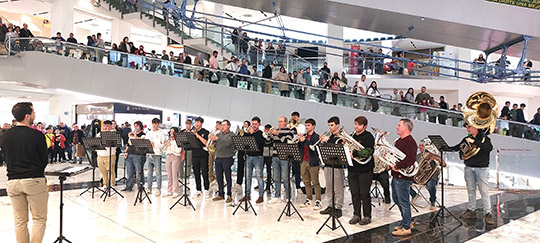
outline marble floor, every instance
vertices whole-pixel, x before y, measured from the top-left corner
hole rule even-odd
[[[333,231],[325,227],[319,234],[315,233],[327,218],[311,208],[300,208],[300,204],[306,199],[303,194],[294,196],[294,203],[304,218],[303,222],[296,214],[291,217],[284,216],[279,223],[277,220],[286,203],[274,204],[256,204],[254,196],[252,202],[258,215],[240,210],[233,216],[234,207],[222,201],[214,202],[206,196],[199,198],[191,197],[196,210],[178,204],[170,211],[177,198],[151,195],[152,204],[148,201],[133,206],[137,192],[121,192],[125,198],[114,195],[103,202],[98,195],[92,199],[89,193],[79,195],[84,189],[73,189],[64,191],[64,236],[73,242],[197,242],[321,242],[337,240],[336,242],[392,242],[411,239],[416,242],[432,242],[435,238],[449,242],[463,241],[471,239],[475,242],[490,242],[494,239],[506,242],[515,240],[537,239],[540,215],[536,211],[540,206],[525,206],[520,200],[531,196],[510,194],[494,191],[490,192],[493,198],[492,203],[499,206],[499,224],[508,223],[508,225],[488,231],[480,226],[470,226],[461,231],[452,230],[453,224],[434,231],[428,221],[433,212],[427,207],[418,207],[419,212],[412,211],[420,231],[416,231],[415,237],[406,239],[395,238],[390,235],[391,229],[400,219],[399,210],[377,200],[373,199],[372,223],[367,226],[349,225],[348,221],[352,215],[350,193],[346,191],[343,216],[340,220],[351,237],[347,239],[341,238],[345,235],[341,229]],[[49,208],[47,226],[44,242],[53,242],[59,234],[59,191],[49,193]],[[0,239],[4,242],[15,242],[11,204],[8,196],[0,196],[0,212],[5,216],[0,219]],[[465,188],[446,187],[445,197],[447,205],[451,211],[460,212],[467,197]],[[75,184],[91,177],[91,172],[87,173],[65,182]],[[512,222],[502,217],[505,210],[513,213],[514,217],[524,217]],[[444,237],[445,230],[454,236],[453,240]],[[470,237],[456,238],[456,234],[466,234]],[[426,232],[440,233],[438,238]],[[426,202],[419,202],[419,206],[427,206]],[[524,237],[520,237],[513,232],[520,232]],[[193,187],[195,183],[192,178],[190,183]],[[55,183],[51,177],[49,184]],[[162,188],[166,188],[165,180]],[[254,190],[252,195],[258,195]],[[124,188],[118,185],[117,189]],[[440,187],[438,191],[440,197]]]

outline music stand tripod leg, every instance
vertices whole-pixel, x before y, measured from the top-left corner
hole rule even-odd
[[[291,200],[291,185],[290,176],[291,160],[289,160],[287,165],[288,169],[287,172],[288,181],[287,186],[288,190],[287,195],[287,201],[286,205],[281,214],[279,218],[278,219],[278,223],[283,216],[284,212],[286,216],[291,217],[294,213],[298,214],[298,215],[302,221],[304,221],[303,217],[302,217],[297,209],[296,209]],[[291,207],[292,207],[294,211],[292,213],[291,211]]]
[[[345,229],[339,220],[335,215],[335,186],[334,187],[335,181],[335,169],[336,168],[332,167],[332,193],[332,209],[328,218],[327,219],[319,229],[317,232],[317,234],[321,231],[324,226],[328,227],[333,231],[339,228],[340,227],[342,228],[347,237],[349,236]],[[327,225],[327,224],[330,219],[332,219],[332,226]],[[338,227],[335,226],[336,220],[340,226]]]
[[[59,235],[55,241],[55,243],[58,242],[62,243],[64,241],[71,243],[71,241],[70,241],[63,236],[63,205],[64,207],[63,198],[63,188],[64,182],[67,178],[64,176],[59,176],[60,186],[60,222]]]
[[[248,165],[247,160],[247,155],[244,155],[246,158],[244,165],[244,172],[245,182],[244,189],[245,191],[243,200],[244,199],[245,199],[244,202],[240,202],[235,210],[234,209],[233,215],[235,215],[235,214],[239,208],[242,208],[245,212],[249,211],[249,208],[251,208],[256,217],[257,215],[247,195],[249,188],[248,190],[247,183],[248,178],[247,167]],[[242,203],[244,203],[244,206],[242,206]]]
[[[95,169],[96,167],[91,164],[91,159],[88,155],[88,151],[85,150],[85,152],[86,156],[89,161],[89,162],[92,167],[92,179],[90,187],[89,187],[84,191],[81,194],[80,192],[80,196],[81,196],[85,193],[91,190],[91,197],[94,198],[94,189],[98,189],[99,191],[103,192],[103,190],[97,186],[96,187],[95,180]]]
[[[103,201],[105,202],[107,197],[111,197],[112,196],[111,191],[112,190],[117,194],[123,198],[125,197],[116,190],[116,189],[111,186],[112,174],[112,150],[113,146],[110,146],[109,149],[109,167],[108,176],[109,174],[107,189],[106,187],[105,194]]]

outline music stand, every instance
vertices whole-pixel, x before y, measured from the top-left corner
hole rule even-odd
[[[83,137],[82,139],[81,137],[82,143],[85,149],[85,153],[89,162],[92,167],[92,177],[91,186],[81,193],[80,196],[81,196],[85,193],[90,191],[91,188],[91,195],[93,199],[94,197],[94,188],[102,192],[104,192],[97,184],[96,186],[95,175],[95,170],[97,166],[97,163],[94,163],[88,153],[90,151],[91,153],[97,150],[104,150],[104,148],[101,141],[101,138],[91,138]]]
[[[185,149],[201,148],[200,147],[198,140],[192,132],[175,132],[174,135],[177,146]],[[170,211],[178,204],[185,206],[183,207],[190,205],[195,212],[194,206],[189,197],[187,190],[187,180],[188,176],[187,165],[187,160],[184,164],[184,180],[183,187],[184,185],[183,195],[171,206]],[[180,202],[184,199],[183,203]]]
[[[107,187],[104,192],[100,197],[103,197],[103,201],[105,201],[107,197],[111,197],[111,190],[112,190],[117,194],[123,198],[124,198],[124,196],[118,192],[115,188],[111,187],[112,173],[112,150],[113,148],[121,146],[122,143],[120,134],[114,131],[101,131],[100,133],[102,145],[109,148],[109,178]]]
[[[460,226],[464,224],[453,214],[446,208],[444,198],[444,172],[442,169],[442,164],[441,166],[441,201],[440,208],[437,213],[432,219],[432,221],[437,220],[440,214],[440,216],[444,224],[445,215],[444,217],[445,211],[449,213],[453,218],[459,222]],[[428,138],[431,140],[433,145],[439,150],[441,154],[440,155],[441,161],[443,157],[443,153],[446,152],[452,151],[448,145],[443,138],[439,135],[428,135]]]
[[[233,142],[235,147],[238,151],[247,152],[258,152],[259,150],[254,136],[232,136]],[[257,215],[250,201],[247,197],[249,188],[247,186],[248,175],[247,170],[247,162],[244,167],[245,185],[245,194],[244,206],[242,206],[242,202],[240,202],[232,214],[234,215],[240,207],[246,212],[251,208],[256,217]]]
[[[135,149],[135,154],[143,155],[143,156],[148,153],[154,153],[153,149],[152,144],[149,139],[132,139],[131,142]],[[138,200],[141,204],[145,198],[151,203],[152,203],[149,197],[148,196],[147,191],[144,189],[143,180],[144,175],[140,174],[142,175],[137,175],[138,183],[138,191],[137,195],[135,199],[134,206],[135,206]],[[149,181],[152,178],[148,178]]]
[[[347,155],[343,146],[342,145],[325,143],[318,145],[318,148],[321,156],[321,160],[328,165],[332,165],[332,209],[329,216],[322,225],[319,229],[316,234],[318,234],[323,228],[325,226],[329,227],[333,231],[341,227],[347,236],[349,236],[345,229],[339,220],[335,215],[335,190],[334,186],[335,176],[335,166],[343,166],[348,165]],[[327,222],[332,218],[332,226],[328,225]],[[339,225],[338,227],[336,224],[336,220]]]
[[[298,144],[276,143],[274,145],[278,154],[279,160],[288,160],[287,174],[288,180],[287,187],[288,189],[287,202],[279,218],[278,219],[278,223],[284,214],[290,218],[295,212],[303,222],[304,220],[296,208],[293,204],[291,200],[290,171],[292,161],[300,161],[301,159],[299,148]],[[293,208],[294,212],[291,212],[291,207]]]

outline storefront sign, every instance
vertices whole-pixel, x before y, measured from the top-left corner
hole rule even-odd
[[[540,0],[487,0],[487,1],[499,3],[504,4],[512,5],[520,7],[524,7],[529,8],[536,9],[540,10]]]
[[[77,114],[113,114],[114,112],[114,103],[98,103],[96,104],[81,104],[76,106]]]

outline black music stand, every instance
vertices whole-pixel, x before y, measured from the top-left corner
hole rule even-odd
[[[113,148],[121,146],[122,142],[120,134],[114,131],[102,131],[100,132],[101,138],[101,140],[103,147],[108,147],[109,149],[109,178],[107,187],[104,192],[99,198],[103,197],[103,201],[105,201],[107,197],[111,197],[111,190],[112,190],[117,194],[123,198],[125,197],[116,190],[116,189],[111,186],[112,174],[112,150]]]
[[[326,164],[336,166],[343,166],[348,165],[347,155],[343,146],[342,145],[325,143],[318,145],[319,152],[320,150],[321,160]],[[329,216],[322,225],[319,229],[316,234],[318,234],[323,228],[325,226],[329,227],[333,231],[341,227],[347,236],[349,236],[345,229],[334,212],[335,208],[335,190],[334,186],[335,176],[335,167],[332,167],[332,209]],[[327,224],[330,219],[332,219],[332,224],[331,226]],[[336,220],[339,225],[338,227],[336,224]]]
[[[104,148],[101,141],[101,138],[90,138],[84,137],[80,139],[82,139],[82,143],[85,149],[85,153],[88,159],[90,164],[92,167],[92,177],[91,186],[81,193],[80,196],[81,196],[85,193],[90,191],[91,188],[91,195],[93,199],[94,197],[94,189],[96,189],[102,192],[104,192],[100,187],[99,189],[99,184],[100,183],[96,184],[95,177],[95,170],[97,166],[97,162],[93,161],[92,160],[88,153],[90,151],[91,153],[97,150],[104,150]]]
[[[187,149],[200,148],[199,141],[192,132],[175,132],[174,135],[177,146],[182,148]],[[194,206],[189,197],[187,185],[188,172],[187,167],[187,160],[184,164],[184,179],[183,188],[184,186],[183,195],[171,206],[170,211],[178,204],[179,204],[185,207],[186,206],[190,205],[195,212]],[[182,204],[181,202],[183,198],[184,202]]]
[[[276,143],[274,145],[278,154],[279,160],[288,160],[287,174],[287,178],[289,183],[287,183],[288,193],[287,197],[288,197],[286,205],[283,210],[279,218],[278,217],[278,222],[279,222],[284,213],[287,217],[291,217],[295,212],[299,216],[302,221],[304,220],[296,208],[293,204],[291,200],[290,171],[292,161],[300,161],[301,159],[299,148],[298,144]],[[294,211],[294,212],[291,212],[291,206]]]
[[[64,207],[63,198],[63,188],[64,182],[67,178],[68,177],[80,174],[89,170],[91,169],[88,167],[67,167],[67,169],[71,172],[65,172],[66,168],[61,169],[60,171],[48,172],[43,173],[46,175],[53,176],[57,176],[59,177],[60,185],[60,218],[59,235],[55,241],[54,242],[54,243],[58,242],[61,243],[64,241],[71,243],[64,235],[63,237],[63,205]],[[81,168],[76,171],[71,171],[72,169],[75,168]]]
[[[135,154],[142,155],[144,156],[148,153],[153,153],[153,147],[151,142],[147,139],[132,139],[131,142],[135,149]],[[149,203],[152,203],[148,195],[146,190],[144,189],[143,180],[144,175],[140,174],[142,175],[137,175],[138,183],[137,182],[138,187],[138,191],[137,195],[135,199],[134,206],[138,203],[136,202],[142,203],[145,198],[148,199]],[[151,177],[147,179],[151,180]]]
[[[233,142],[237,151],[248,152],[258,152],[259,150],[254,136],[232,136]],[[244,201],[239,203],[235,210],[234,209],[233,216],[240,207],[246,212],[251,208],[256,217],[257,215],[250,201],[247,197],[249,188],[247,186],[248,175],[247,170],[247,161],[244,167],[245,185]],[[241,204],[244,203],[244,206]],[[246,156],[248,155],[243,155]]]
[[[437,219],[439,218],[439,215],[444,225],[445,213],[445,211],[449,214],[456,220],[459,222],[460,226],[464,224],[453,214],[446,208],[444,198],[444,172],[442,169],[442,163],[441,166],[441,191],[441,201],[440,208],[437,213],[432,219],[432,221],[437,220],[437,222],[440,223]],[[448,145],[443,138],[439,135],[428,135],[428,137],[432,142],[435,147],[439,150],[441,154],[440,155],[441,161],[443,157],[443,153],[446,152],[452,151]]]

